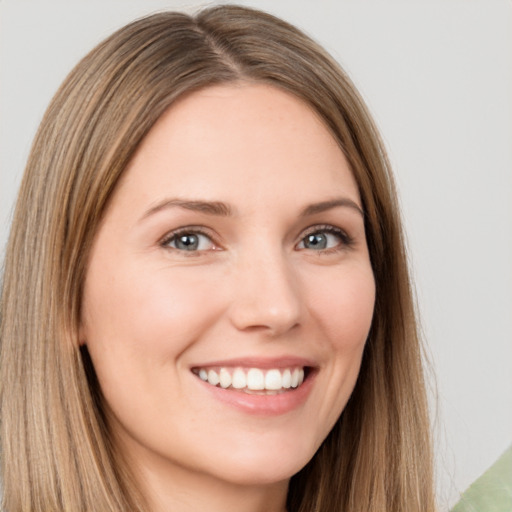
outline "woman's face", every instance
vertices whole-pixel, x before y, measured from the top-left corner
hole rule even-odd
[[[262,485],[285,481],[308,462],[334,425],[354,388],[373,312],[375,289],[365,236],[361,199],[347,162],[332,136],[314,112],[295,97],[270,86],[240,84],[207,88],[181,99],[162,116],[138,149],[112,199],[92,248],[86,279],[80,336],[90,353],[105,400],[108,420],[115,438],[134,465],[148,480],[166,474],[184,483],[189,478],[206,477],[236,484]]]

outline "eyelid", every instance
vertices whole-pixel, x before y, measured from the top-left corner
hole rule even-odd
[[[214,248],[207,250],[190,251],[189,256],[194,254],[207,252],[210,250],[219,250],[223,247],[216,241],[216,238],[209,229],[202,226],[190,225],[192,226],[185,226],[172,230],[164,235],[158,242],[158,245],[165,249],[172,250],[183,253],[187,251],[182,251],[176,248],[171,247],[167,245],[174,239],[181,235],[190,234],[202,235],[206,237],[211,241]]]
[[[317,233],[325,232],[339,236],[341,240],[339,246],[334,247],[316,251],[320,253],[330,252],[334,252],[348,248],[350,248],[354,243],[354,239],[348,234],[346,230],[331,224],[316,224],[318,225],[313,225],[307,228],[301,232],[300,238],[296,245],[296,247],[303,242],[305,237],[312,234]]]
[[[158,245],[165,249],[175,251],[190,256],[212,251],[222,250],[223,248],[221,244],[217,242],[217,238],[211,230],[202,226],[192,225],[177,228],[167,233],[158,241]],[[353,245],[354,241],[352,237],[343,229],[337,226],[330,224],[315,224],[303,230],[298,241],[294,247],[299,250],[305,250],[308,248],[298,248],[297,246],[302,243],[307,236],[312,234],[325,232],[331,234],[337,235],[341,241],[337,246],[316,251],[314,252],[323,253],[335,252],[349,248]],[[168,246],[169,242],[183,234],[195,234],[207,237],[211,242],[213,246],[211,249],[192,251],[189,252]]]

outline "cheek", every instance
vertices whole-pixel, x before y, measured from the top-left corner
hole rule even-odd
[[[359,374],[362,356],[372,320],[375,300],[375,286],[373,274],[370,264],[363,261],[334,268],[321,269],[309,282],[316,285],[308,287],[309,310],[317,335],[315,339],[323,358],[323,370],[318,377],[322,382],[320,405],[317,418],[323,418],[323,421],[317,421],[319,427],[316,439],[316,448],[325,439],[342,412],[353,390]]]
[[[164,402],[172,397],[154,392],[159,389],[181,389],[180,373],[174,370],[181,365],[182,355],[200,337],[202,332],[218,319],[222,301],[211,301],[211,284],[194,269],[178,270],[160,265],[144,269],[144,265],[125,265],[119,264],[110,266],[103,260],[89,269],[84,295],[83,338],[91,357],[108,408],[113,414],[112,418],[122,418],[122,425],[134,426],[141,431],[152,431],[155,416],[147,412],[161,410]],[[172,403],[167,403],[168,410],[173,409]]]
[[[89,270],[85,289],[83,315],[84,332],[83,340],[88,346],[90,351],[96,351],[100,347],[104,354],[115,353],[117,360],[122,359],[137,358],[143,355],[144,359],[161,359],[163,363],[188,347],[203,330],[217,319],[222,308],[222,300],[212,301],[211,286],[201,273],[190,269],[177,271],[164,267],[146,269],[143,264],[93,266]]]
[[[325,334],[324,338],[330,345],[331,349],[347,351],[354,350],[358,352],[362,351],[371,325],[375,301],[375,284],[372,270],[369,262],[347,266],[329,274],[323,281],[325,286],[311,287],[311,312],[322,327]],[[318,284],[320,279],[315,280]]]

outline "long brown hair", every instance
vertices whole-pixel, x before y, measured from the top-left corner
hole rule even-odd
[[[82,291],[90,248],[107,203],[132,155],[153,124],[178,97],[210,85],[236,81],[263,82],[282,89],[304,100],[320,115],[345,154],[357,182],[364,206],[367,238],[377,291],[374,317],[356,388],[339,420],[310,463],[291,480],[288,498],[289,512],[426,512],[434,510],[429,428],[421,355],[395,189],[383,144],[361,98],[340,66],[319,46],[294,27],[270,15],[243,7],[221,6],[201,11],[196,17],[171,12],[152,15],[122,28],[89,53],[71,72],[52,100],[35,138],[19,194],[6,255],[1,304],[0,396],[3,504],[7,512],[88,511],[114,512],[144,510],[144,501],[131,474],[112,444],[102,411],[101,394],[87,353],[80,351],[77,337]]]

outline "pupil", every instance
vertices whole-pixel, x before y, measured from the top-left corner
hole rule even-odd
[[[305,246],[309,248],[314,248],[325,249],[327,245],[327,239],[325,235],[320,233],[315,233],[307,236],[306,243],[305,241]]]
[[[197,249],[199,241],[197,236],[195,235],[183,235],[178,238],[178,239],[176,243],[177,248],[190,251],[193,250]]]

